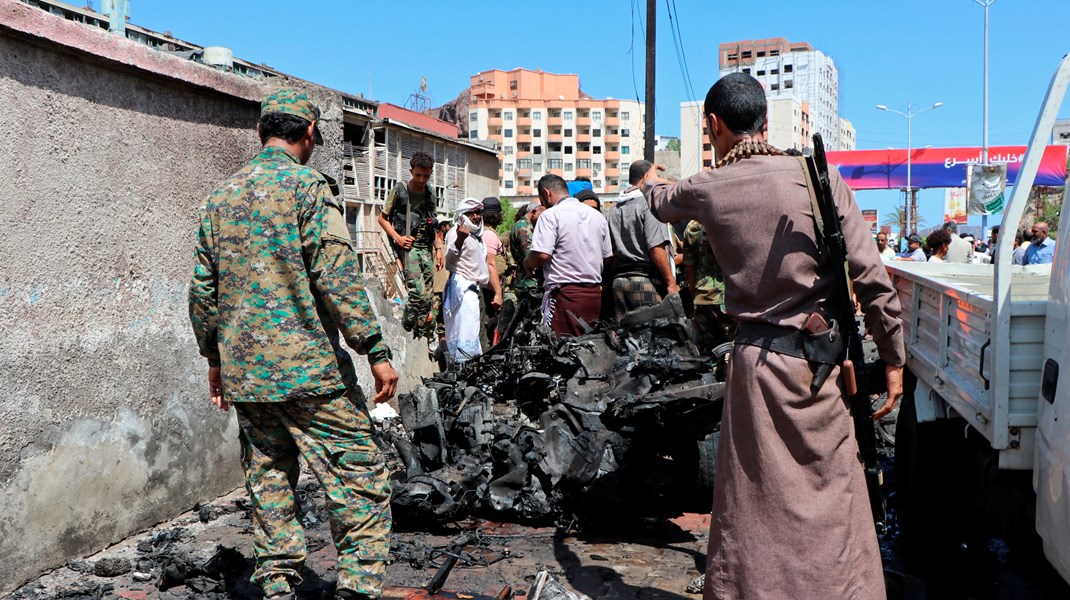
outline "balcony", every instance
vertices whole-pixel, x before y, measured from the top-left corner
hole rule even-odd
[[[516,138],[518,144],[526,143],[529,144],[532,142],[532,137],[530,133],[519,133]]]
[[[517,117],[516,121],[518,127],[530,127],[532,124],[532,120],[530,116],[528,117]]]
[[[606,160],[609,161],[620,160],[620,151],[607,150],[605,153]]]
[[[521,186],[517,188],[517,195],[534,195],[535,193],[534,189],[530,186]]]
[[[563,127],[564,123],[562,117],[548,117],[548,125],[551,127]]]
[[[614,178],[619,177],[621,173],[619,168],[607,168],[605,171],[606,177]]]
[[[590,127],[592,124],[591,118],[589,117],[578,117],[576,120],[576,124],[578,128],[586,127]]]
[[[575,174],[576,178],[585,176],[588,177],[592,177],[594,171],[590,168],[576,168]]]
[[[614,134],[606,133],[604,136],[605,143],[619,143],[621,140],[621,136],[618,134]]]
[[[576,154],[576,159],[592,159],[592,152],[589,150],[579,150]]]
[[[478,98],[495,98],[497,95],[495,91],[495,87],[493,81],[485,81],[487,82],[478,83],[471,86],[471,96]]]
[[[500,117],[489,117],[487,123],[488,127],[492,128],[496,127],[501,128],[503,123],[502,118]]]
[[[606,127],[619,127],[620,123],[620,118],[615,116],[612,117],[608,116],[605,119],[605,123]]]

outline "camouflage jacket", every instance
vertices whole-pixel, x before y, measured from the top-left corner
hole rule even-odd
[[[524,289],[536,287],[537,283],[532,275],[525,268],[523,262],[531,247],[532,226],[525,218],[521,217],[516,220],[508,235],[508,250],[515,265],[516,272],[513,278],[512,289]]]
[[[189,314],[201,352],[212,366],[221,366],[225,398],[233,402],[271,402],[323,396],[336,396],[357,385],[355,368],[347,352],[339,344],[339,329],[351,347],[375,364],[390,358],[364,287],[359,279],[340,201],[333,196],[325,177],[278,147],[266,147],[249,164],[226,181],[211,195],[201,211],[194,270],[189,291]]]
[[[685,229],[683,241],[683,263],[685,267],[695,267],[696,271],[695,281],[696,285],[694,303],[700,305],[723,305],[724,282],[721,269],[707,240],[705,228],[697,221],[691,221]]]

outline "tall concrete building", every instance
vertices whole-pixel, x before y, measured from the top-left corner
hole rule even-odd
[[[838,151],[848,151],[855,150],[857,145],[855,129],[850,121],[841,117],[839,120],[839,129],[838,144],[834,149]]]
[[[761,82],[765,88],[767,97],[770,101],[786,98],[794,98],[808,105],[811,132],[821,134],[826,148],[833,149],[839,147],[840,118],[839,111],[839,71],[833,59],[805,42],[789,42],[784,37],[722,43],[719,48],[719,73],[721,77],[734,72],[741,72],[751,75]]]
[[[627,186],[628,164],[643,157],[644,141],[643,103],[625,100],[591,98],[580,90],[578,75],[549,73],[518,68],[510,71],[489,70],[470,77],[469,132],[470,139],[490,140],[496,143],[501,161],[499,176],[501,196],[534,195],[537,180],[546,173],[558,174],[568,180],[589,177],[596,192],[615,192]]]

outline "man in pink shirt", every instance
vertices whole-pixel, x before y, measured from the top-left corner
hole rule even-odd
[[[575,336],[585,333],[584,324],[592,324],[600,315],[602,273],[607,261],[613,256],[608,224],[604,216],[598,211],[569,196],[567,184],[561,177],[549,173],[539,180],[537,190],[541,203],[547,208],[539,217],[533,232],[531,250],[523,264],[530,270],[542,268],[544,275],[543,321],[559,336]]]

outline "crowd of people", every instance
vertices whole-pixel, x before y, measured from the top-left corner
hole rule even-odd
[[[987,243],[977,240],[971,234],[957,234],[958,223],[954,221],[948,221],[939,229],[930,232],[925,239],[915,232],[906,238],[907,250],[897,255],[888,244],[888,235],[879,231],[874,238],[882,260],[976,264],[989,264],[994,262],[998,245],[1000,225],[993,226]],[[1054,257],[1055,240],[1049,237],[1049,223],[1037,220],[1029,230],[1016,232],[1013,244],[1012,265],[1050,264]]]
[[[730,322],[723,310],[723,280],[702,226],[694,221],[678,229],[654,219],[641,187],[659,167],[640,159],[629,166],[629,184],[607,211],[588,180],[566,181],[558,175],[546,174],[537,183],[538,200],[516,208],[515,222],[503,241],[495,229],[504,221],[500,198],[465,198],[455,209],[451,219],[441,219],[434,234],[433,220],[421,210],[435,201],[428,186],[430,156],[417,152],[410,159],[411,180],[398,184],[386,201],[378,220],[396,248],[409,293],[401,323],[417,337],[425,336],[434,348],[440,341],[448,360],[462,364],[496,344],[517,307],[518,298],[534,290],[542,292],[541,308],[542,322],[559,337],[582,335],[599,322],[616,321],[632,310],[661,303],[668,295],[684,291],[685,305],[694,318],[694,339],[701,349],[709,351],[730,339]],[[427,283],[434,278],[433,269],[444,273],[440,284]],[[406,235],[398,233],[404,222]]]
[[[582,335],[595,321],[613,319],[677,293],[692,297],[696,342],[705,350],[732,339],[718,449],[704,598],[886,598],[881,560],[845,391],[849,386],[832,298],[841,293],[843,268],[883,364],[888,399],[872,414],[876,420],[891,412],[902,393],[905,356],[899,300],[881,260],[890,258],[886,235],[877,235],[876,249],[850,189],[834,169],[826,183],[842,228],[847,261],[834,266],[822,249],[813,192],[819,184],[802,160],[764,142],[768,106],[761,83],[745,73],[731,73],[712,85],[703,103],[704,128],[717,157],[715,166],[676,183],[662,180],[655,165],[639,160],[629,167],[629,186],[606,212],[588,183],[545,174],[537,183],[538,201],[522,207],[504,242],[493,229],[503,221],[499,198],[466,198],[447,222],[439,221],[430,180],[434,162],[424,153],[411,156],[410,179],[391,190],[378,220],[402,263],[408,294],[401,324],[415,335],[439,343],[456,362],[471,360],[496,340],[485,319],[495,314],[507,321],[518,300],[541,288],[541,321],[558,336]],[[257,129],[263,150],[215,191],[201,209],[189,296],[190,318],[200,351],[207,361],[208,398],[220,410],[237,409],[241,456],[252,513],[256,566],[251,578],[271,600],[293,599],[307,551],[294,493],[302,461],[325,488],[337,557],[337,599],[371,600],[382,596],[391,525],[389,473],[372,436],[368,405],[387,401],[396,393],[398,374],[356,267],[356,259],[335,184],[306,163],[320,142],[320,111],[303,91],[283,87],[265,96]],[[981,261],[983,254],[949,225],[929,236],[930,255],[947,262]],[[1054,247],[1045,222],[1031,227],[1031,243],[1014,245],[1024,264],[1051,263]],[[367,400],[341,341],[368,359],[375,396]],[[902,260],[929,260],[916,234]],[[446,273],[441,299],[435,293],[435,273]]]

